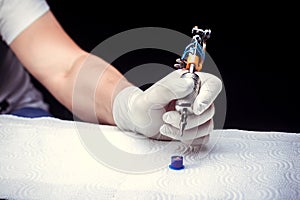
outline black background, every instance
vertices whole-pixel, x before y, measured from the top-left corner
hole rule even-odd
[[[185,34],[189,34],[193,26],[197,25],[202,28],[211,28],[212,36],[209,40],[207,50],[217,65],[222,76],[227,98],[227,114],[224,128],[233,128],[251,130],[300,132],[299,117],[300,110],[298,93],[299,89],[298,65],[295,53],[296,43],[295,35],[296,17],[293,12],[287,9],[284,4],[263,6],[254,2],[248,5],[244,2],[239,4],[227,5],[216,4],[210,5],[204,5],[202,1],[194,2],[183,2],[164,5],[160,2],[152,2],[146,1],[134,3],[126,2],[108,2],[87,0],[78,2],[53,0],[48,0],[51,9],[54,14],[65,30],[77,44],[85,50],[90,51],[102,41],[120,32],[134,28],[151,26],[156,27],[162,27],[176,30]],[[150,50],[132,52],[123,56],[112,64],[122,72],[126,72],[130,68],[143,63],[156,62],[172,66],[176,57],[165,52]],[[46,98],[52,106],[52,111],[57,117],[68,118],[68,112],[45,92]]]

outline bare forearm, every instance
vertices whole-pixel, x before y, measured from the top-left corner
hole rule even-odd
[[[84,51],[79,47],[73,41],[65,32],[59,24],[51,12],[49,11],[33,23],[25,30],[12,42],[10,46],[23,64],[31,74],[41,82],[58,100],[78,117],[85,121],[108,124],[114,124],[112,113],[112,105],[114,96],[121,89],[130,85],[116,69],[100,58]]]
[[[78,117],[85,121],[115,125],[112,114],[112,106],[115,95],[122,89],[131,85],[124,77],[121,73],[108,63],[96,56],[90,54],[86,54],[79,57],[70,70],[63,78],[60,82],[66,87],[58,94],[57,98]]]

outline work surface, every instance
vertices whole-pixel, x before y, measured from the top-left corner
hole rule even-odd
[[[235,130],[215,130],[211,135],[210,142],[203,148],[196,150],[179,142],[169,142],[167,146],[175,146],[165,151],[159,147],[164,146],[166,142],[134,137],[123,133],[113,126],[100,126],[92,124],[60,120],[52,118],[28,119],[3,115],[0,118],[0,198],[15,199],[130,199],[219,199],[300,199],[300,134],[273,132],[259,132]],[[147,152],[159,151],[162,158],[178,154],[184,156],[185,169],[177,171],[169,169],[167,165],[153,171],[135,174],[123,172],[117,169],[113,169],[98,161],[87,149],[78,133],[78,128],[76,124],[80,124],[80,129],[88,134],[99,127],[110,142],[115,144],[125,151],[140,154],[147,156]]]

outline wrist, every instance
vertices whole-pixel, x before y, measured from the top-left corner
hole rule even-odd
[[[142,90],[135,86],[131,85],[124,88],[116,94],[114,99],[113,101],[112,110],[112,114],[115,125],[121,129],[121,130],[125,130],[134,131],[135,127],[131,121],[130,114],[130,108],[131,110],[133,100],[142,92]]]

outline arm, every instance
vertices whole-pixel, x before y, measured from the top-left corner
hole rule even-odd
[[[115,124],[112,114],[112,105],[114,97],[121,89],[131,85],[116,69],[100,58],[92,55],[86,52],[76,45],[68,35],[64,31],[50,11],[42,16],[21,33],[10,45],[12,49],[29,72],[43,84],[53,95],[58,100],[71,111],[84,121],[96,122],[91,112],[85,107],[95,106],[96,116],[100,123],[111,124]],[[85,80],[80,81],[80,87],[76,87],[76,98],[80,97],[80,101],[76,100],[76,108],[73,110],[73,101],[74,96],[73,91],[78,81],[77,78],[79,73],[82,73],[83,67]],[[95,86],[95,80],[90,78],[96,75],[102,75]]]
[[[222,83],[218,78],[212,75],[203,74],[203,91],[200,90],[199,99],[195,108],[202,108],[205,103],[205,109],[198,115],[189,120],[190,126],[183,137],[179,137],[178,121],[179,117],[176,111],[166,112],[165,108],[173,100],[187,96],[191,91],[193,87],[193,83],[180,78],[182,71],[174,71],[156,83],[144,92],[130,83],[112,66],[100,58],[90,54],[84,51],[74,43],[71,39],[63,30],[51,12],[48,11],[20,34],[10,45],[13,50],[26,68],[35,77],[64,105],[78,117],[84,121],[105,123],[106,124],[116,125],[122,130],[137,132],[150,137],[161,139],[168,139],[172,138],[193,144],[196,137],[197,143],[202,143],[203,137],[208,135],[213,129],[212,117],[214,113],[212,103],[221,90]]]

